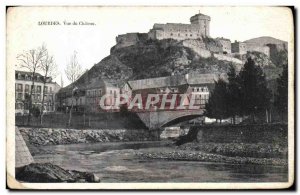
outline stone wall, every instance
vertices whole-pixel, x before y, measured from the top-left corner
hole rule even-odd
[[[240,60],[236,58],[224,55],[218,54],[213,54],[213,56],[219,60],[222,60],[231,62],[239,64],[240,64],[244,63]]]
[[[126,47],[137,44],[140,41],[146,41],[148,37],[149,36],[145,33],[125,33],[127,34],[118,35],[116,38],[116,47],[119,48]]]
[[[198,131],[197,136],[197,141],[207,143],[207,142],[222,143],[269,143],[283,145],[287,145],[287,139],[288,129],[286,124],[266,124],[262,125],[241,125],[211,126],[198,126],[192,127],[190,131]]]
[[[150,141],[157,140],[157,136],[156,132],[152,132],[148,130],[135,129],[131,130],[120,129],[112,130],[105,129],[95,130],[88,130],[66,129],[42,128],[26,128],[18,127],[23,137],[26,142],[32,145],[54,145],[67,144],[86,143],[107,142],[130,141]]]
[[[206,58],[212,57],[211,56],[211,52],[209,50],[205,49],[205,43],[201,40],[200,39],[194,40],[189,39],[187,40],[182,41],[182,45],[186,47],[190,48],[201,57]]]

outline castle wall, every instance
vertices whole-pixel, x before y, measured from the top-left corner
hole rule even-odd
[[[162,39],[172,39],[179,40],[192,39],[196,39],[200,38],[205,34],[202,29],[201,31],[201,26],[198,24],[178,24],[168,23],[166,24],[155,24],[148,34],[149,38],[161,40]]]
[[[148,34],[144,33],[128,33],[120,35],[119,34],[116,38],[116,41],[119,48],[121,47],[125,47],[133,45],[135,45],[137,42],[147,40],[148,36]]]
[[[182,40],[182,45],[186,47],[190,48],[201,57],[206,58],[211,57],[211,52],[209,50],[205,49],[205,43],[203,41],[197,40],[184,40],[183,42]]]
[[[220,43],[222,46],[223,53],[229,53],[227,54],[231,53],[231,41],[228,39],[221,38],[217,38],[217,39]]]
[[[235,63],[240,64],[242,64],[242,61],[236,58],[220,54],[213,54],[213,56],[219,60],[222,60]]]
[[[231,49],[232,53],[246,54],[247,52],[246,44],[241,42],[233,42],[235,43],[231,43]]]

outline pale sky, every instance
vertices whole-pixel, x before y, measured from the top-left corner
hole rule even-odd
[[[241,41],[262,36],[269,36],[286,41],[292,41],[292,14],[289,9],[276,7],[50,7],[21,7],[14,8],[7,13],[7,66],[15,66],[17,63],[16,56],[24,50],[36,48],[45,43],[49,51],[54,57],[64,81],[64,86],[70,84],[65,75],[64,70],[73,51],[77,51],[78,55],[78,60],[84,69],[89,69],[110,53],[110,48],[115,45],[115,37],[119,34],[123,34],[131,32],[137,32],[146,33],[151,29],[154,23],[190,23],[189,18],[199,12],[211,16],[210,29],[210,34],[212,38],[221,37],[229,38],[232,42],[235,40]],[[63,24],[64,21],[73,22],[85,21],[95,23],[95,26],[85,26],[75,25],[67,26]],[[57,26],[42,26],[38,25],[38,21],[59,21],[61,25]],[[55,80],[60,84],[60,74]]]

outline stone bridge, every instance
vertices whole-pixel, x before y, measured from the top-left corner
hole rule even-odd
[[[204,110],[202,109],[198,109],[200,110],[167,110],[169,111],[164,110],[150,111],[140,112],[136,113],[143,122],[149,129],[150,130],[158,129],[164,126],[167,126],[173,122],[179,122],[189,120],[203,115]]]

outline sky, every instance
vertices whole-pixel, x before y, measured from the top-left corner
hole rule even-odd
[[[18,7],[9,9],[7,16],[7,66],[11,66],[15,67],[18,63],[16,56],[26,50],[37,48],[44,43],[49,51],[54,57],[60,73],[54,80],[60,85],[62,77],[65,86],[70,83],[66,77],[64,71],[73,52],[76,51],[78,60],[84,70],[89,69],[94,65],[110,54],[110,48],[114,46],[116,35],[132,32],[136,32],[147,33],[152,27],[154,23],[189,23],[190,17],[200,12],[211,17],[210,28],[210,34],[212,38],[221,37],[229,38],[232,42],[236,40],[243,41],[262,36],[269,36],[286,41],[293,41],[292,32],[292,14],[288,8],[272,7]],[[64,21],[69,22],[84,22],[93,23],[96,25],[64,25]],[[60,25],[37,25],[42,21],[59,21]]]

